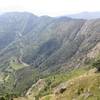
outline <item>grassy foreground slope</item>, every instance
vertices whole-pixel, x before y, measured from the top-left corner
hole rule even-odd
[[[80,69],[76,69],[68,73],[64,73],[48,76],[47,78],[41,79],[29,89],[31,90],[29,91],[28,92],[25,97],[14,98],[14,100],[100,100],[100,73],[95,71],[97,71],[97,69],[95,68],[90,70],[82,68]]]
[[[56,87],[56,88],[53,94],[48,95],[41,98],[40,100],[100,100],[100,73],[94,73],[92,70],[78,77],[72,79],[66,82],[62,83]]]
[[[35,97],[36,100],[40,100],[38,99],[42,97],[44,98],[47,94],[47,99],[50,94],[50,96],[53,95],[53,91],[55,87],[62,83],[74,78],[79,76],[85,73],[86,73],[87,69],[81,68],[80,69],[76,69],[68,73],[64,72],[66,73],[55,74],[48,76],[43,79],[38,80],[37,83],[33,84],[33,85],[27,92],[25,97],[21,97],[13,99],[15,100],[21,100],[19,99],[27,100],[31,100],[32,99],[33,100]]]

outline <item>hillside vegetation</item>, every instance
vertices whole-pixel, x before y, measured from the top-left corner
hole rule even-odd
[[[73,80],[75,85],[71,87],[69,83],[69,92],[67,89],[61,94],[58,93],[58,100],[62,99],[68,96],[68,99],[81,99],[85,98],[81,95],[85,95],[83,91],[85,91],[85,88],[89,88],[92,92],[93,91],[89,86],[90,82],[93,86],[95,93],[90,93],[91,94],[96,95],[95,92],[98,95],[99,90],[97,90],[98,85],[93,84],[98,82],[93,79],[98,77],[100,73],[88,74],[86,74],[91,69],[97,68],[99,73],[100,68],[99,69],[100,59],[99,61],[100,55],[100,19],[93,19],[89,20],[83,19],[74,19],[66,17],[67,16],[58,17],[40,16],[40,17],[27,12],[13,12],[11,13],[7,13],[0,15],[0,98],[5,97],[4,98],[9,100],[16,97],[20,97],[20,99],[25,99],[29,98],[36,99],[45,99],[45,95],[47,99],[48,99],[52,97],[54,98],[50,100],[53,100],[56,96],[54,92],[54,89],[58,86],[64,82],[69,81],[69,82]],[[75,93],[74,88],[78,88],[76,80],[80,82],[80,84],[82,87],[82,93],[77,94],[73,93],[74,91]],[[89,83],[87,83],[87,87],[84,86],[83,81],[84,80],[85,81],[89,80]],[[86,75],[84,79],[83,77],[81,83],[80,76],[80,75],[84,76],[84,74]],[[69,95],[72,91],[72,95],[67,96]],[[98,98],[100,97],[96,96],[94,97]],[[91,81],[94,80],[93,82]]]
[[[98,70],[94,68],[94,69],[89,70],[85,69],[81,69],[73,71],[69,73],[62,74],[50,76],[46,77],[48,78],[42,79],[40,80],[29,89],[25,97],[23,97],[16,98],[13,100],[20,100],[20,98],[22,98],[24,100],[34,100],[32,99],[37,100],[75,100],[73,99],[80,100],[99,100],[100,98],[100,73],[96,71]]]
[[[80,100],[99,100],[100,98],[100,74],[98,73],[99,74],[95,73],[97,74],[92,73],[88,74],[87,72],[87,75],[85,74],[78,77],[70,80],[65,83],[59,84],[61,85],[55,88],[58,88],[58,90],[56,90],[56,94],[51,94],[51,96],[49,95],[43,97],[39,100],[75,100],[73,99]]]

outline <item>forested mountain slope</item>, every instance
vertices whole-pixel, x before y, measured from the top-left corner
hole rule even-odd
[[[2,15],[0,15],[0,94],[6,93],[7,92],[14,93],[14,92],[19,95],[20,94],[24,95],[30,86],[38,80],[38,79],[43,78],[49,75],[54,74],[58,74],[58,73],[70,71],[76,68],[83,67],[81,66],[87,67],[86,64],[90,64],[93,61],[99,56],[100,48],[100,19],[85,20],[83,19],[74,19],[66,17],[55,17],[43,16],[39,17],[34,15],[30,13],[25,12],[21,13],[17,12],[13,12],[11,13],[6,13]]]

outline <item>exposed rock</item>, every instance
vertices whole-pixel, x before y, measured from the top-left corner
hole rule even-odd
[[[89,92],[87,92],[80,95],[85,98],[83,99],[86,100],[88,100],[86,99],[90,96],[93,96],[93,94]]]
[[[39,91],[41,91],[46,85],[46,83],[44,79],[40,79],[34,84],[33,84],[31,88],[30,87],[26,94],[26,96],[30,95],[34,95],[35,91],[37,93],[39,93]],[[37,90],[34,91],[35,88]]]
[[[93,74],[97,72],[99,70],[96,68],[90,70],[89,69],[88,74]]]
[[[63,83],[60,84],[60,85],[55,88],[54,89],[54,94],[59,94],[64,92],[65,90],[66,92],[67,86],[67,82]]]

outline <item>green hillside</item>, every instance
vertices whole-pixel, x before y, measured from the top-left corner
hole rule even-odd
[[[99,96],[99,83],[100,59],[100,19],[92,19],[90,20],[69,18],[65,16],[57,17],[41,16],[37,16],[27,12],[13,12],[9,13],[5,13],[0,16],[0,97],[3,99],[10,100],[13,98],[19,99],[17,97],[21,99],[29,100],[34,99],[41,100],[45,100],[45,98],[48,100],[55,100],[57,94],[58,100],[66,100],[65,98],[72,100],[78,99],[80,100],[86,98],[87,100],[91,99],[98,100]],[[66,88],[59,90],[60,85],[60,84],[65,84],[64,86],[68,85],[68,90]],[[56,91],[63,91],[63,93],[54,93],[57,87],[59,89]],[[90,72],[93,68],[97,68],[97,72]],[[72,86],[70,82],[73,82]]]
[[[85,74],[84,74],[76,78],[74,78],[65,83],[63,83],[62,87],[59,87],[58,85],[58,91],[57,89],[56,94],[52,94],[51,97],[48,95],[44,97],[43,97],[39,100],[71,100],[75,99],[80,100],[99,100],[100,98],[100,73],[92,73],[88,74],[89,73]],[[52,99],[53,98],[55,99]]]

